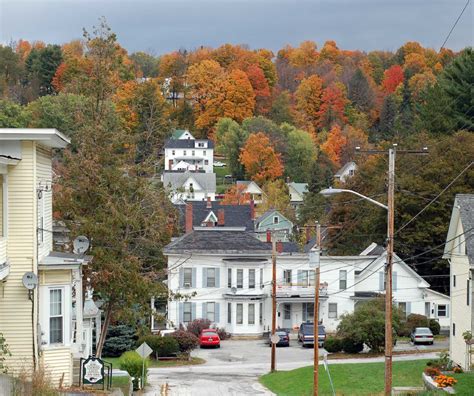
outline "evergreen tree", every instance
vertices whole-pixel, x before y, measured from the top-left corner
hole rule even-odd
[[[52,84],[52,80],[58,67],[61,63],[63,58],[60,46],[56,45],[47,45],[46,47],[39,49],[33,49],[28,56],[25,62],[29,82],[38,83],[38,95],[42,96],[49,94],[54,93],[54,88]]]
[[[359,111],[367,112],[373,107],[374,103],[375,96],[373,91],[365,75],[361,69],[357,69],[349,82],[348,87],[348,97]]]
[[[374,141],[387,140],[392,140],[395,132],[395,122],[398,110],[398,105],[395,97],[391,93],[385,97],[382,107],[380,117],[379,125],[377,129],[377,132],[372,135],[372,140]]]
[[[293,116],[291,110],[291,100],[290,95],[287,91],[283,91],[275,98],[272,104],[271,109],[269,113],[269,118],[275,123],[279,125],[285,123],[293,124],[294,122]]]

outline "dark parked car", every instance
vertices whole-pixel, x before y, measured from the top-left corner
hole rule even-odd
[[[432,345],[434,341],[434,337],[432,332],[429,328],[425,327],[418,327],[414,329],[410,335],[410,338],[413,343],[413,344],[422,343],[427,343]]]
[[[280,339],[276,344],[277,348],[279,346],[284,346],[289,347],[290,345],[289,335],[287,331],[281,330],[276,330],[275,333],[277,335],[281,338]],[[271,338],[271,331],[268,336],[268,337],[267,341],[270,347],[272,345]]]
[[[301,324],[298,333],[298,342],[301,342],[303,346],[314,345],[314,324],[311,322],[306,322]],[[326,338],[326,334],[325,329],[323,325],[318,325],[318,346],[323,347]]]

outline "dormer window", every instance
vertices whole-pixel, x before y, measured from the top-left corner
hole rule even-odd
[[[187,151],[185,149],[183,152],[184,157],[185,156],[187,155]]]
[[[175,155],[175,150],[172,150],[172,155]]]
[[[195,156],[195,152],[196,151],[192,150],[192,156]]]
[[[273,224],[278,224],[279,222],[279,218],[278,216],[274,216],[273,219]]]

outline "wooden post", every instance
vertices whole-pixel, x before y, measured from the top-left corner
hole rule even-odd
[[[272,231],[271,237],[272,235],[272,333],[271,331],[272,336],[275,335],[276,327],[276,244],[275,235]],[[272,341],[271,358],[271,372],[274,372],[276,369],[276,344]]]
[[[319,296],[320,274],[320,255],[321,241],[320,224],[318,223],[316,224],[317,248],[316,247],[317,255],[317,264],[315,270],[315,287],[314,310],[313,328],[314,348],[314,360],[313,364],[314,366],[313,391],[313,395],[316,396],[318,395],[318,390],[319,360]]]

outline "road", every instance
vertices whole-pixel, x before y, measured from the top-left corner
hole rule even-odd
[[[223,340],[221,349],[199,349],[192,354],[207,361],[203,365],[165,368],[151,368],[149,374],[149,385],[145,394],[149,396],[162,396],[161,389],[164,384],[168,384],[169,390],[166,396],[212,396],[269,395],[273,394],[258,383],[258,377],[270,370],[270,348],[260,340]],[[311,365],[313,360],[313,350],[309,348],[303,348],[295,342],[288,348],[277,348],[277,370],[288,370]],[[419,346],[415,347],[408,343],[398,344],[394,350],[412,350],[415,354],[395,356],[393,360],[407,360],[435,358],[437,354],[433,350],[447,349],[448,341],[441,341],[432,346]],[[363,359],[346,359],[330,360],[329,364],[373,362],[382,362],[384,358],[365,358]],[[321,355],[326,351],[320,350]]]

